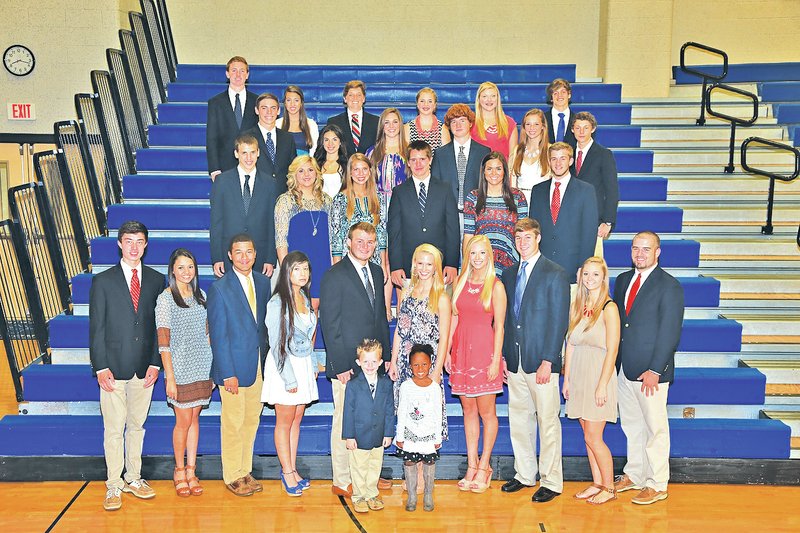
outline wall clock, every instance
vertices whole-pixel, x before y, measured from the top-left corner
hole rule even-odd
[[[3,55],[3,64],[8,72],[16,76],[25,76],[29,74],[33,71],[35,64],[35,58],[31,50],[25,46],[16,44],[11,46],[6,49]]]

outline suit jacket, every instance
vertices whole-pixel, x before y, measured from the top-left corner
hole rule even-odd
[[[243,108],[242,126],[238,128],[226,87],[225,91],[211,98],[208,102],[208,114],[206,130],[206,151],[209,173],[216,171],[224,171],[234,167],[238,164],[237,160],[234,155],[236,137],[256,125],[258,118],[254,111],[256,107],[257,94],[246,90],[246,101],[242,102]]]
[[[563,194],[557,222],[553,225],[550,207],[550,193],[551,179],[534,186],[531,193],[530,216],[539,221],[541,228],[541,237],[540,248],[544,256],[557,263],[566,271],[571,283],[575,283],[577,271],[586,259],[594,255],[597,238],[597,228],[598,224],[596,196],[592,185],[572,177]]]
[[[644,371],[651,370],[660,375],[659,383],[672,383],[674,379],[674,355],[680,341],[684,311],[684,292],[678,281],[657,265],[639,289],[628,316],[625,311],[625,294],[636,270],[625,271],[616,278],[614,290],[614,300],[619,310],[621,327],[619,349],[616,365],[618,370],[622,367],[626,378],[634,382]]]
[[[361,129],[361,135],[358,149],[356,149],[353,139],[351,129],[349,118],[349,113],[346,109],[344,112],[329,118],[327,124],[335,124],[342,130],[347,151],[348,157],[357,152],[364,153],[375,144],[378,128],[379,116],[363,111]]]
[[[277,254],[275,244],[274,209],[278,194],[274,180],[256,168],[253,184],[251,201],[247,214],[245,213],[237,167],[218,175],[212,186],[210,204],[211,208],[210,233],[211,259],[213,263],[225,261],[226,269],[230,269],[230,261],[227,254],[230,239],[238,233],[247,233],[253,238],[256,249],[256,262],[254,268],[260,272],[264,263],[277,264]]]
[[[564,141],[574,148],[576,147],[577,142],[572,130],[576,113],[570,106],[570,114],[568,122],[565,126],[565,130]],[[552,106],[546,110],[548,111],[541,110],[544,112],[547,119],[549,141],[551,144],[555,142],[555,134],[558,124],[553,124],[552,112],[553,110]]]
[[[158,351],[155,321],[155,307],[157,298],[166,285],[164,276],[152,268],[141,265],[141,287],[138,310],[134,311],[129,289],[121,266],[118,264],[94,276],[91,283],[89,312],[90,330],[90,359],[93,373],[106,368],[110,369],[115,379],[124,380],[132,379],[134,375],[143,379],[150,365],[161,368],[161,358]]]
[[[458,197],[458,178],[455,143],[451,142],[440,147],[436,152],[431,165],[431,175],[437,177],[450,185],[458,205],[462,205],[468,193],[478,187],[482,159],[492,150],[472,139],[470,146],[464,182],[461,198]]]
[[[276,128],[275,134],[275,141],[276,154],[275,163],[273,164],[268,154],[264,138],[258,125],[244,132],[252,135],[258,140],[259,152],[259,157],[256,165],[258,169],[262,174],[271,178],[276,186],[277,196],[287,191],[287,175],[289,166],[297,155],[296,144],[292,135],[287,131],[281,130]]]
[[[393,383],[386,375],[378,376],[374,400],[370,391],[366,377],[361,373],[348,382],[345,391],[342,431],[342,439],[356,439],[358,449],[368,450],[383,447],[383,437],[393,438],[395,433],[396,420],[394,409]]]
[[[560,266],[541,255],[534,266],[526,285],[520,308],[519,320],[515,317],[514,308],[516,285],[520,263],[516,263],[504,271],[502,279],[506,291],[507,301],[503,355],[509,372],[516,372],[521,368],[524,373],[535,373],[543,360],[551,361],[555,379],[562,368],[561,352],[569,320],[569,282],[566,273]]]
[[[321,284],[319,315],[326,349],[326,374],[329,380],[335,379],[336,375],[351,369],[358,373],[359,369],[355,362],[357,345],[365,338],[375,339],[381,342],[384,361],[391,361],[391,350],[384,294],[382,289],[383,273],[380,267],[371,262],[366,262],[373,279],[375,294],[374,307],[370,305],[368,297],[361,273],[357,271],[349,257],[343,256],[342,260],[332,266],[323,276]]]
[[[595,189],[599,219],[597,223],[608,222],[613,225],[616,221],[617,211],[619,200],[619,189],[616,163],[612,152],[607,148],[594,141],[582,162],[580,174],[573,163],[571,170],[572,175],[593,185]],[[577,151],[574,159],[577,161]]]
[[[223,277],[213,282],[209,288],[207,300],[209,333],[213,357],[211,371],[211,377],[217,385],[222,386],[226,378],[237,377],[240,386],[247,387],[253,385],[256,379],[259,360],[261,364],[262,373],[269,346],[265,321],[267,303],[270,297],[270,282],[268,278],[254,270],[252,274],[256,296],[257,319],[254,320],[244,289],[233,269],[229,269]]]
[[[456,201],[451,187],[442,180],[432,176],[429,181],[425,211],[421,213],[415,184],[412,177],[394,188],[388,214],[388,251],[391,270],[404,269],[406,276],[410,276],[411,261],[415,248],[423,243],[431,243],[443,253],[443,265],[458,268],[459,263],[460,231]]]

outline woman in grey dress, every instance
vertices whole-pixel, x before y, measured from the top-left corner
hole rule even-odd
[[[166,391],[168,404],[173,407],[176,417],[173,433],[173,444],[176,464],[173,477],[176,493],[183,497],[202,494],[203,488],[195,474],[196,458],[199,436],[199,415],[201,410],[209,405],[213,386],[210,377],[212,355],[208,337],[205,293],[198,286],[196,260],[189,250],[180,247],[172,253],[169,263],[169,287],[158,296],[156,307],[156,321],[159,349],[164,367]]]

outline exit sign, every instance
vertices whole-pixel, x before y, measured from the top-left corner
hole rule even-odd
[[[7,103],[8,115],[8,120],[35,120],[35,105],[31,103]]]

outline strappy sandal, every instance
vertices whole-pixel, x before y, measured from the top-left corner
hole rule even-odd
[[[176,493],[179,497],[188,497],[192,494],[188,483],[186,479],[185,467],[180,468],[176,466],[174,469],[173,478],[174,485]],[[177,479],[177,474],[182,473],[182,479]]]
[[[613,488],[601,487],[602,491],[598,493],[585,500],[590,504],[597,505],[601,505],[606,503],[617,499],[616,491]],[[598,496],[604,495],[606,494],[611,494],[611,496],[603,500],[599,501],[595,500]]]
[[[199,480],[195,474],[196,465],[186,465],[185,469],[192,472],[190,477],[189,475],[187,481],[191,495],[198,496],[203,494],[204,490]]]
[[[473,476],[469,476],[470,471],[478,471],[478,466],[468,465],[467,471],[462,479],[458,481],[457,485],[460,491],[470,491],[470,484],[474,478],[476,474],[473,472]]]
[[[474,493],[481,493],[485,492],[489,488],[490,488],[493,471],[491,467],[484,469],[480,467],[476,469],[480,472],[485,472],[486,474],[484,481],[480,481],[477,474],[470,484],[470,491]]]
[[[587,487],[574,495],[574,498],[580,500],[586,500],[602,492],[605,488],[604,486],[594,483],[592,483]],[[594,493],[590,494],[586,496],[582,496],[580,495],[593,488],[598,489],[598,491]]]

